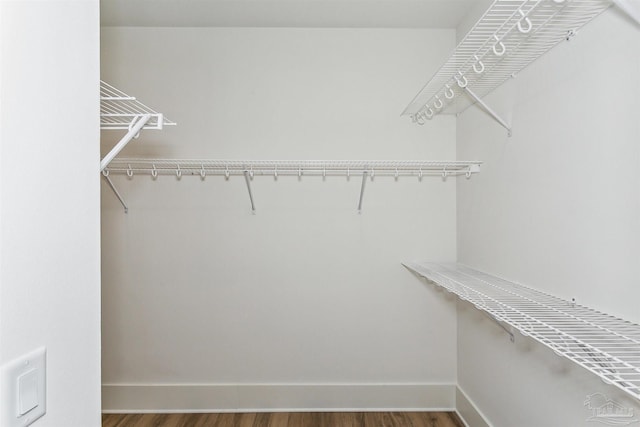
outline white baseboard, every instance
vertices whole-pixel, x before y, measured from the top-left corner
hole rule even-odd
[[[185,412],[250,412],[283,411],[449,411],[455,410],[457,387],[453,384],[274,384],[246,385],[242,384],[208,385],[135,385],[107,384],[102,387],[102,407],[104,413]]]
[[[456,389],[456,412],[467,427],[492,427],[490,423],[486,419],[473,402],[469,398],[465,392],[458,386]]]

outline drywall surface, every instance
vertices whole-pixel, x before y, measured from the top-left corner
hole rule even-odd
[[[96,427],[100,425],[100,337],[99,148],[99,2],[83,1],[0,1],[0,145],[2,151],[0,161],[0,366],[43,345],[47,350],[47,414],[34,425],[45,427]],[[0,411],[14,410],[0,405]]]
[[[477,157],[485,162],[481,174],[466,186],[458,185],[458,259],[461,263],[550,293],[635,322],[639,322],[640,199],[637,172],[640,158],[639,81],[634,78],[640,71],[640,28],[613,7],[582,29],[572,41],[559,45],[485,100],[513,124],[513,137],[508,138],[504,129],[475,107],[458,117],[458,157]],[[459,311],[458,360],[459,385],[494,426],[584,426],[592,412],[584,404],[589,394],[602,393],[639,413],[638,404],[548,350],[516,334],[515,346],[492,322],[484,320],[464,303]]]
[[[429,399],[429,387],[455,384],[455,307],[400,266],[403,260],[455,260],[455,179],[377,177],[366,184],[362,215],[356,212],[361,183],[360,177],[255,177],[251,184],[258,213],[251,215],[245,179],[217,177],[132,177],[112,177],[130,207],[127,216],[109,189],[103,185],[103,378],[105,386],[105,410],[142,409],[326,408],[335,404],[336,387],[345,386],[341,407],[454,407],[454,388],[445,387],[445,398]],[[399,114],[425,80],[446,57],[454,42],[454,31],[442,30],[102,28],[102,77],[177,121],[178,127],[144,133],[128,147],[125,156],[230,159],[453,159],[455,155],[455,119],[449,117],[421,128]],[[129,385],[137,389],[125,403],[117,403]],[[398,385],[406,385],[404,401],[398,393]]]

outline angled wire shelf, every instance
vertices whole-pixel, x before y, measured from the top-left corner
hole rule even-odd
[[[149,118],[141,129],[156,129],[161,130],[164,126],[177,124],[164,117],[162,113],[157,112],[139,101],[134,97],[130,96],[105,82],[101,80],[100,85],[100,127],[104,130],[130,130],[139,119],[148,116]]]
[[[404,263],[406,267],[417,275],[457,295],[493,317],[517,330],[524,335],[532,338],[600,377],[605,383],[613,385],[640,400],[640,325],[632,323],[515,283],[480,272],[458,264],[416,263]]]
[[[459,44],[446,62],[419,92],[405,109],[402,115],[410,115],[413,121],[420,124],[440,113],[449,114],[459,113],[477,102],[482,104],[480,99],[502,84],[560,42],[571,38],[577,30],[597,16],[611,5],[611,0],[495,0],[485,13]]]
[[[196,160],[180,159],[135,159],[119,158],[113,160],[105,170],[106,174],[126,174],[131,177],[135,174],[150,175],[154,177],[161,175],[171,175],[175,176],[190,175],[204,177],[208,175],[243,175],[248,172],[251,177],[258,175],[330,176],[365,175],[372,177],[377,175],[386,176],[414,176],[418,177],[430,175],[454,176],[463,175],[469,177],[473,174],[479,172],[481,162],[475,161],[405,161],[329,160],[325,161],[303,160],[208,160],[200,159]]]

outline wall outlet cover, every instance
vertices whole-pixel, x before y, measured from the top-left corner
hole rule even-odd
[[[0,367],[0,427],[25,427],[32,424],[46,413],[46,349],[42,347],[10,362]]]

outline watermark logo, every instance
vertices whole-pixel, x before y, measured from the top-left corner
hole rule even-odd
[[[638,418],[634,416],[634,412],[633,408],[625,407],[619,403],[610,399],[602,393],[595,393],[587,396],[584,404],[592,413],[591,417],[587,418],[587,421],[600,423],[613,426],[628,425],[638,422]]]

